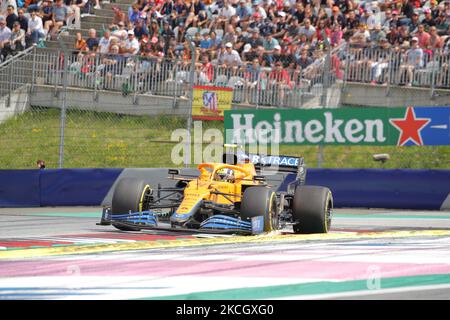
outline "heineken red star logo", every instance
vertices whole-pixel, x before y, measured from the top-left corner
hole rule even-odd
[[[422,146],[423,144],[421,135],[421,131],[431,120],[428,118],[416,118],[416,116],[413,107],[408,107],[404,119],[390,119],[390,123],[400,131],[399,139],[397,145],[403,146],[406,142],[410,141],[417,145]]]

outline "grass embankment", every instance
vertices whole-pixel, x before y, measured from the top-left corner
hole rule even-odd
[[[81,111],[68,111],[66,120],[64,152],[64,167],[172,167],[171,154],[176,142],[170,142],[173,130],[186,127],[185,119],[180,117],[164,116],[153,117],[145,116],[132,116]],[[0,169],[18,169],[35,168],[36,159],[45,159],[48,168],[56,168],[58,164],[60,133],[60,110],[42,108],[35,108],[0,125]],[[323,167],[334,168],[378,168],[383,166],[373,161],[371,155],[377,153],[389,153],[391,158],[383,167],[388,168],[450,168],[450,147],[405,147],[325,146],[323,150]],[[309,167],[318,167],[318,146],[280,146],[280,154],[296,156],[303,155]],[[222,122],[203,122],[203,129],[214,128],[222,129]]]

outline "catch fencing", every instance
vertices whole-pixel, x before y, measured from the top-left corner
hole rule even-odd
[[[116,55],[84,54],[69,51],[31,48],[0,65],[0,168],[34,168],[37,159],[45,160],[48,167],[158,167],[179,166],[183,163],[173,163],[173,147],[180,144],[180,135],[172,135],[178,129],[186,129],[184,143],[187,151],[192,150],[191,139],[192,120],[189,107],[192,99],[194,85],[224,86],[233,88],[233,105],[241,107],[270,108],[339,107],[339,93],[345,91],[349,83],[370,83],[376,87],[386,87],[386,95],[393,86],[410,85],[428,89],[431,95],[438,89],[450,89],[448,69],[449,55],[441,50],[425,54],[423,66],[419,68],[407,68],[407,51],[350,48],[344,45],[329,51],[318,52],[315,61],[304,69],[288,64],[278,71],[276,67],[257,66],[225,67],[213,63],[208,70],[198,59],[199,53],[192,49],[191,60]],[[443,168],[449,167],[448,147],[410,147],[404,148],[317,146],[303,146],[287,152],[305,156],[309,166],[328,167],[362,167]],[[388,152],[392,159],[385,164],[373,162],[372,154]],[[214,128],[222,130],[222,122],[203,122],[203,129]],[[144,101],[155,101],[155,106],[147,106]],[[46,89],[51,95],[39,95]],[[168,105],[158,105],[162,98]],[[191,163],[194,157],[189,152]],[[109,100],[102,100],[108,94]]]

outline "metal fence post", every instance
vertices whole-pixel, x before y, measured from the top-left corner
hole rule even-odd
[[[98,55],[96,55],[95,60],[96,60],[95,63],[96,68],[94,71],[94,78],[93,83],[94,81],[94,87],[93,100],[94,102],[98,102],[98,83],[99,81],[97,75],[97,68],[100,64],[100,56]]]
[[[178,71],[179,57],[177,56],[175,60],[175,64],[172,69],[172,79],[174,84],[173,87],[173,94],[172,99],[173,97],[172,108],[174,109],[178,108],[177,97],[178,99],[177,92],[177,84],[176,75]]]
[[[34,44],[33,48],[32,59],[32,74],[31,81],[30,94],[34,94],[36,78],[36,47]]]
[[[436,50],[434,50],[432,51],[433,57],[433,62],[431,76],[430,95],[430,100],[434,100],[435,96],[436,74],[436,67],[438,64],[438,59],[436,59],[437,53],[436,55]]]
[[[11,62],[9,65],[9,85],[8,92],[7,103],[6,107],[8,108],[10,107],[11,99],[12,90],[13,78],[13,74],[12,70],[14,63],[15,62]]]
[[[341,89],[341,94],[344,93],[345,93],[347,83],[350,61],[349,62],[350,56],[350,45],[346,44],[348,45],[345,45],[345,65],[343,77],[343,81]]]
[[[133,83],[133,92],[134,90],[133,99],[133,104],[136,105],[138,104],[139,77],[139,71],[140,67],[139,65],[140,61],[138,57],[136,56],[133,57],[134,63],[134,79],[132,79]]]
[[[191,135],[192,122],[193,100],[193,90],[195,75],[195,66],[196,54],[195,47],[192,42],[192,38],[189,36],[187,36],[189,45],[191,52],[191,63],[189,77],[190,90],[188,98],[189,110],[186,127],[187,131],[186,147],[185,162],[185,167],[189,166],[191,158]]]
[[[385,96],[388,97],[390,93],[391,86],[391,82],[392,70],[391,70],[393,62],[393,54],[392,49],[389,54],[389,60],[387,69],[386,90]]]
[[[321,98],[321,106],[323,107],[327,107],[328,93],[328,89],[330,85],[330,73],[329,75],[331,64],[331,50],[329,50],[325,58],[322,77],[323,81],[322,86],[323,86]]]
[[[58,35],[57,39],[63,51],[63,76],[62,103],[61,107],[60,128],[60,133],[59,156],[59,168],[63,168],[64,151],[65,135],[66,113],[66,100],[67,88],[68,68],[68,64],[69,52],[64,44]]]

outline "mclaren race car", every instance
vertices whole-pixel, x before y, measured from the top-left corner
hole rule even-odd
[[[280,156],[264,156],[240,154],[224,153],[222,163],[205,163],[198,165],[198,174],[192,175],[181,174],[178,169],[168,169],[168,178],[174,182],[172,187],[162,187],[159,183],[133,178],[123,178],[119,180],[114,190],[110,207],[104,207],[100,225],[111,225],[122,231],[157,230],[186,231],[203,233],[256,234],[292,227],[295,233],[327,233],[330,228],[332,216],[333,200],[331,191],[327,187],[305,185],[306,170],[303,158]],[[277,185],[266,181],[283,175],[282,182]]]

